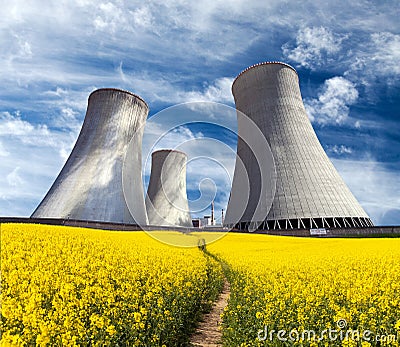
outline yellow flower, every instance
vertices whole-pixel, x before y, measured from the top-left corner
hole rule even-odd
[[[140,322],[141,320],[141,314],[139,312],[135,312],[134,314],[134,318],[136,322]]]
[[[113,325],[109,325],[106,330],[108,334],[112,336],[116,334],[115,326]]]
[[[258,329],[265,327],[274,327],[275,333],[273,342],[279,342],[275,331],[296,329],[299,333],[297,341],[301,345],[302,332],[311,328],[317,333],[316,337],[305,335],[303,339],[323,345],[329,346],[328,329],[337,330],[345,334],[348,330],[371,331],[393,331],[393,321],[398,321],[398,299],[396,295],[400,290],[400,239],[317,239],[229,233],[222,239],[207,246],[208,252],[218,255],[230,268],[231,295],[223,316],[223,327],[224,335],[229,344],[238,346],[245,341],[258,341],[254,333],[254,319],[260,319]],[[343,341],[343,346],[357,346],[356,336]],[[319,342],[319,333],[324,332],[324,335]],[[293,332],[294,338],[298,336]]]
[[[163,329],[171,344],[184,333],[175,329],[183,320],[193,324],[199,303],[206,303],[211,299],[210,294],[223,277],[221,268],[217,261],[211,260],[197,248],[197,242],[194,247],[179,250],[155,240],[143,232],[128,233],[55,226],[20,224],[2,224],[0,248],[2,283],[0,298],[2,305],[2,315],[7,318],[2,322],[1,345],[28,345],[33,341],[38,345],[46,345],[58,341],[67,346],[85,345],[89,342],[95,346],[109,345],[120,339],[123,343],[124,339],[132,341],[132,345],[152,345],[154,337]],[[162,232],[177,238],[194,238],[180,233]],[[129,330],[121,329],[124,335],[115,336],[120,333],[116,326],[121,327],[131,326]]]
[[[400,331],[400,320],[398,320],[395,326],[395,329]]]

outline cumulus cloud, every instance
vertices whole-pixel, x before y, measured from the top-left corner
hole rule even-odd
[[[20,167],[16,166],[6,177],[6,179],[9,185],[13,187],[17,187],[22,185],[24,183],[23,179],[19,176]]]
[[[182,102],[189,102],[204,101],[211,102],[232,103],[233,99],[231,91],[231,87],[233,82],[233,78],[224,77],[216,79],[212,84],[205,84],[203,91],[181,91],[177,93],[177,101]]]
[[[289,43],[284,44],[282,47],[284,55],[289,59],[301,66],[313,69],[322,65],[331,60],[333,56],[341,50],[341,44],[343,40],[347,38],[347,35],[343,35],[335,34],[327,28],[320,26],[322,27],[306,27],[299,30],[296,37],[296,47],[292,48]]]
[[[135,73],[131,73],[124,71],[123,64],[121,61],[117,70],[122,81],[136,90],[136,92],[151,102],[161,102],[170,104],[188,102],[195,102],[199,101],[229,103],[233,103],[233,99],[231,89],[233,77],[221,77],[209,82],[203,82],[200,89],[198,86],[196,90],[188,90],[174,84],[175,76],[169,81],[168,76],[160,74],[155,74],[151,75],[147,72]]]
[[[0,138],[14,139],[20,142],[24,145],[28,145],[38,147],[46,146],[55,148],[59,150],[65,150],[66,147],[71,148],[72,146],[70,142],[71,138],[69,133],[64,133],[50,130],[45,124],[38,124],[36,125],[22,119],[19,112],[12,114],[8,112],[2,112],[0,115]]]
[[[10,154],[5,148],[2,142],[0,142],[0,157],[5,157],[10,155]]]
[[[349,107],[357,101],[358,97],[358,92],[354,84],[350,81],[340,76],[337,76],[325,81],[317,99],[305,99],[305,106],[309,117],[312,122],[318,123],[323,125],[328,124],[342,124],[347,120],[349,113]]]
[[[186,126],[180,126],[163,133],[157,132],[152,132],[153,136],[158,136],[152,151],[163,149],[176,149],[184,143],[191,140],[196,139],[203,138],[204,136],[202,132],[194,132]],[[154,128],[156,127],[150,125],[150,128]],[[150,134],[146,130],[146,135]]]
[[[35,143],[35,141],[32,137],[38,138],[40,142],[41,141],[46,141],[46,144],[49,144],[47,139],[49,132],[47,126],[42,124],[35,126],[28,122],[21,119],[20,112],[17,111],[14,115],[8,112],[2,112],[0,115],[0,136],[4,136],[6,135],[15,137],[19,137],[22,142],[29,144]]]
[[[154,26],[154,18],[149,7],[145,6],[142,6],[132,12],[133,21],[135,25],[141,27],[146,28],[150,28]]]
[[[400,35],[387,32],[377,32],[370,34],[369,39],[357,52],[353,54],[352,60],[347,71],[343,74],[357,80],[363,84],[369,86],[378,80],[384,78],[385,83],[392,84],[396,83],[400,74]]]
[[[333,163],[352,192],[361,204],[376,225],[386,225],[394,223],[390,216],[397,215],[397,225],[400,212],[400,182],[398,178],[400,174],[399,169],[399,163],[395,163],[390,165],[378,162],[371,158],[357,161],[348,160],[332,159]]]
[[[44,195],[55,178],[75,142],[74,133],[70,131],[63,131],[51,129],[46,124],[35,124],[23,118],[21,112],[0,112],[0,154],[2,158],[0,162],[0,176],[5,178],[0,187],[0,215],[7,216],[13,215],[18,216],[28,216]]]
[[[343,145],[335,145],[331,146],[326,146],[325,148],[327,153],[330,154],[330,153],[338,155],[349,154],[353,153],[353,151],[350,147]]]
[[[327,80],[315,99],[310,98],[307,106],[315,122],[323,124],[343,124],[348,117],[350,106],[360,101],[352,87],[360,89],[360,84],[371,85],[378,81],[398,83],[398,18],[390,2],[347,2],[345,13],[342,3],[317,0],[302,0],[301,11],[296,1],[226,0],[208,0],[202,2],[178,0],[154,1],[138,1],[78,0],[49,2],[13,0],[2,4],[2,19],[0,23],[0,62],[2,69],[0,80],[0,112],[9,112],[2,115],[1,128],[7,135],[0,136],[0,175],[5,178],[16,166],[20,167],[18,173],[24,182],[21,189],[11,189],[5,180],[0,195],[19,199],[12,202],[15,211],[22,212],[16,206],[22,206],[27,197],[23,192],[31,192],[37,201],[45,193],[68,154],[83,120],[88,95],[94,88],[113,87],[131,90],[144,98],[154,110],[175,103],[191,101],[214,101],[233,104],[230,87],[233,76],[247,66],[260,61],[278,59],[284,48],[284,60],[290,59],[299,66],[317,69],[331,76],[342,74],[352,85],[336,81],[340,88]],[[338,70],[330,70],[325,66],[333,62]],[[366,119],[354,124],[364,126]],[[16,115],[15,110],[20,110],[22,115]],[[25,182],[34,182],[35,188]],[[235,114],[228,121],[235,121]],[[347,88],[348,94],[340,92]]]

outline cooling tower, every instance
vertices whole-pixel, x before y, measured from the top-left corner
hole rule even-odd
[[[338,227],[355,227],[372,226],[372,222],[339,175],[324,151],[307,116],[302,100],[297,72],[289,65],[277,62],[269,62],[251,66],[239,74],[233,82],[232,90],[238,115],[238,141],[236,165],[230,198],[226,214],[225,222],[226,226],[247,229],[251,222],[258,222],[260,229],[284,229]],[[257,124],[270,146],[276,167],[276,189],[271,208],[263,221],[255,221],[253,217],[254,209],[249,207],[254,206],[253,200],[257,200],[260,195],[260,179],[256,177],[259,165],[251,154],[251,150],[241,138],[241,124],[239,120],[239,110]],[[250,183],[249,203],[240,220],[232,220],[233,208],[243,198],[240,187],[234,183],[240,181],[241,172],[238,168],[241,159]]]
[[[35,218],[58,218],[110,222],[147,224],[141,173],[141,149],[143,131],[148,112],[148,106],[141,98],[129,92],[115,89],[99,89],[90,94],[88,101],[88,106],[84,122],[80,133],[72,152],[62,170],[45,197],[31,216]],[[125,202],[122,183],[122,169],[128,145],[136,132],[136,149],[135,154],[125,159],[131,169],[129,173],[129,189],[133,190],[129,196],[134,196],[136,200],[133,205],[135,206],[134,220]]]
[[[152,153],[152,163],[150,179],[147,192],[146,201],[146,206],[149,223],[151,225],[170,226],[193,227],[188,204],[186,188],[186,169],[187,157],[185,153],[174,150],[160,150]]]

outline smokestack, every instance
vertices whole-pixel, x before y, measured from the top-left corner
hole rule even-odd
[[[211,203],[211,225],[215,225],[214,212],[214,199]]]

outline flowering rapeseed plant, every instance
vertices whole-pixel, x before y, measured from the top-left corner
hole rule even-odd
[[[286,335],[293,329],[299,332],[306,330],[314,330],[317,336],[313,339],[301,341],[287,339],[286,344],[309,346],[351,346],[400,345],[400,255],[400,239],[323,239],[284,237],[248,234],[229,234],[220,241],[207,246],[208,251],[217,255],[230,266],[231,295],[229,303],[223,314],[223,333],[226,346],[284,346],[283,341],[278,339],[277,332],[285,329]],[[326,334],[317,341],[323,331],[329,329],[340,331],[344,333],[348,330],[360,330],[360,340],[351,337],[331,341]],[[374,341],[377,335],[397,335],[396,341]],[[262,341],[258,338],[258,332],[266,328],[268,332],[266,340]],[[366,330],[371,330],[370,341],[363,340],[361,334]],[[341,330],[337,325],[340,319],[344,325]]]
[[[113,232],[76,228],[34,225],[2,224],[1,229],[1,305],[1,345],[76,346],[163,346],[177,346],[185,342],[204,305],[218,293],[223,279],[219,264],[195,248],[179,248],[168,246],[154,240],[143,232]]]
[[[223,280],[220,265],[210,257],[196,248],[178,248],[165,245],[140,232],[115,232],[46,226],[9,224],[1,226],[1,272],[2,276],[1,319],[2,345],[72,346],[77,345],[178,346],[186,343],[188,334],[201,309],[217,296]],[[230,300],[222,315],[224,345],[229,346],[283,346],[276,333],[281,330],[298,332],[301,339],[285,341],[286,345],[303,346],[377,346],[376,337],[397,334],[397,339],[380,341],[380,346],[399,346],[400,326],[400,239],[323,239],[297,238],[242,234],[230,234],[207,246],[207,252],[218,256],[224,264],[231,286]],[[348,330],[371,331],[370,341],[344,336],[333,341],[321,333],[329,328],[343,333]],[[194,233],[183,243],[197,245],[197,237],[214,240],[220,237],[215,233]],[[258,335],[265,330],[276,332],[262,341]],[[311,329],[318,335],[305,338],[300,333]],[[171,233],[167,240],[186,237],[178,233]]]

